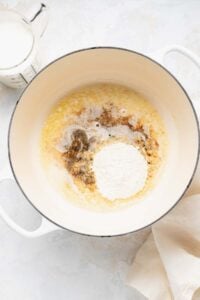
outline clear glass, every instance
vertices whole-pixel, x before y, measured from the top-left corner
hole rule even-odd
[[[0,17],[1,27],[5,24],[5,28],[13,28],[15,34],[12,39],[9,40],[10,36],[8,38],[8,45],[2,53],[6,54],[6,61],[2,62],[2,68],[0,63],[0,82],[10,87],[17,88],[24,88],[33,78],[37,74],[39,67],[38,59],[36,58],[38,47],[39,38],[41,37],[47,24],[47,17],[46,6],[42,3],[34,0],[34,6],[29,6],[27,11],[27,7],[22,7],[20,13],[16,10],[12,10],[3,8],[0,8]],[[6,38],[6,32],[3,32],[4,42]],[[20,52],[20,46],[22,50],[20,54]],[[3,41],[0,40],[1,45]],[[21,31],[21,37],[20,34],[20,29]],[[8,46],[11,45],[11,48]],[[28,13],[27,15],[26,10]]]

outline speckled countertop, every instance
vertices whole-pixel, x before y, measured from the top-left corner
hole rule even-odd
[[[65,231],[58,231],[39,238],[30,240],[15,233],[0,219],[0,300],[7,300],[123,300],[140,300],[145,299],[138,293],[124,284],[125,277],[137,250],[148,234],[149,229],[122,237],[108,238],[95,238],[82,236]],[[196,0],[93,0],[48,0],[50,17],[47,31],[41,40],[40,51],[43,66],[54,59],[66,53],[76,49],[99,45],[119,46],[129,48],[147,54],[172,43],[180,44],[189,48],[200,55],[200,1]],[[0,186],[0,201],[18,223],[29,229],[35,228],[40,220],[39,216],[21,195],[14,183],[10,184],[4,181]],[[8,125],[13,108],[21,92],[2,87],[0,87],[0,178],[4,177],[8,164],[6,140]],[[173,53],[165,62],[182,82],[197,105],[200,97],[200,90],[199,85],[200,71],[185,59]],[[12,6],[19,1],[0,0],[0,4],[6,4]]]

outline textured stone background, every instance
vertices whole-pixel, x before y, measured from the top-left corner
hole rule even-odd
[[[146,237],[149,229],[138,233],[116,238],[92,238],[82,236],[65,231],[60,231],[32,240],[24,238],[13,232],[0,218],[0,300],[7,300],[130,300],[140,300],[144,299],[138,292],[126,286],[124,282],[128,270],[138,248]],[[54,59],[70,51],[90,46],[105,45],[125,47],[149,54],[171,43],[181,44],[200,54],[200,1],[196,0],[78,0],[48,0],[50,18],[48,27],[40,45],[40,53],[43,66]],[[0,186],[0,202],[9,212],[18,223],[30,229],[36,227],[40,220],[38,215],[21,195],[14,183],[5,181]],[[6,141],[8,124],[13,107],[21,92],[2,87],[0,87],[0,177],[3,178],[7,172],[8,163]],[[187,89],[193,100],[197,100],[200,95],[198,84],[200,77],[200,72],[191,62],[177,54],[172,54],[165,60],[168,66],[181,81]],[[0,4],[6,4],[11,7],[19,1],[0,0]]]

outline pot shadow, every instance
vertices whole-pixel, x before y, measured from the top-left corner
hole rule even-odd
[[[65,230],[56,231],[35,239],[28,239],[23,237],[9,229],[2,221],[1,231],[3,230],[1,242],[1,256],[5,257],[1,265],[4,281],[12,282],[11,287],[21,298],[32,299],[33,292],[36,299],[64,299],[75,299],[119,299],[145,299],[131,288],[125,285],[126,277],[135,255],[138,249],[148,235],[149,229],[144,230],[136,233],[117,237],[105,237],[107,238],[85,236]],[[41,217],[24,198],[15,182],[8,180],[4,180],[0,186],[1,204],[13,219],[20,225],[29,230],[33,230],[39,226]],[[9,287],[7,287],[7,293],[9,293]]]

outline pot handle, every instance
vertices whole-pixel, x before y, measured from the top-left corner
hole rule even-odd
[[[29,231],[23,228],[13,221],[11,218],[1,206],[0,207],[0,215],[2,219],[6,222],[9,227],[21,235],[29,238],[33,238],[41,236],[53,231],[61,229],[55,225],[46,219],[47,218],[42,217],[42,221],[40,225],[37,229],[33,231]],[[6,181],[14,182],[14,179],[8,178],[7,179],[3,179],[0,181],[0,185],[1,184]]]
[[[153,53],[152,58],[153,58],[159,62],[162,63],[164,62],[164,59],[166,55],[172,52],[176,52],[180,53],[190,59],[196,66],[200,68],[200,57],[191,51],[184,47],[179,45],[170,45],[163,48]]]
[[[162,48],[158,50],[151,55],[151,57],[157,61],[162,64],[164,63],[164,59],[166,55],[172,52],[176,52],[180,53],[188,58],[199,68],[200,68],[200,57],[191,51],[186,48],[182,46],[178,45],[174,44],[176,45],[169,45],[164,48]],[[192,195],[190,194],[199,193],[200,169],[200,161],[199,161],[197,169],[192,182],[188,191],[187,194]],[[197,113],[199,120],[200,118],[200,112],[198,113]]]

